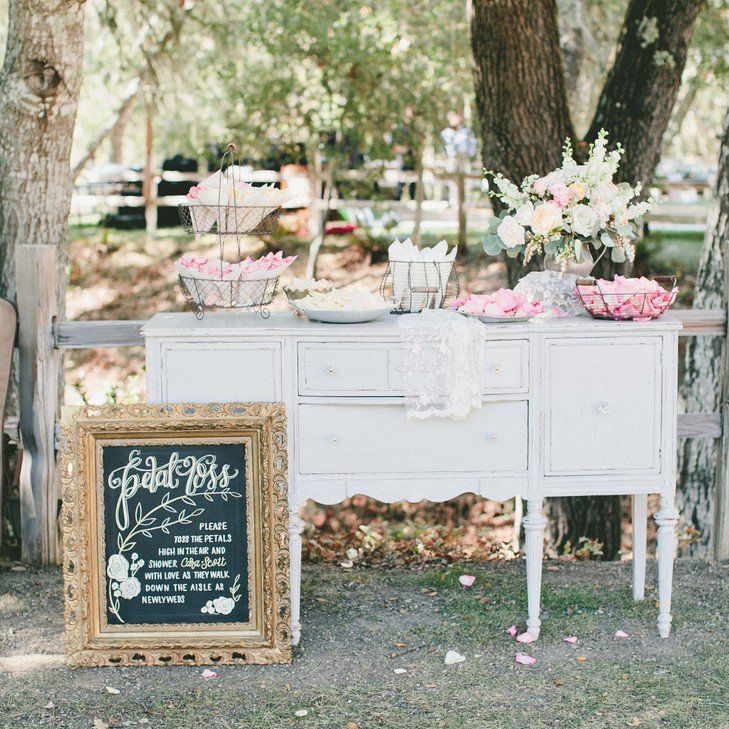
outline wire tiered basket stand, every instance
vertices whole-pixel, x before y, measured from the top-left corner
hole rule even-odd
[[[224,257],[226,240],[234,239],[239,263],[243,260],[241,249],[241,238],[245,235],[269,235],[275,233],[282,210],[281,206],[247,205],[237,197],[236,184],[243,182],[240,175],[240,160],[234,144],[229,144],[221,162],[217,204],[187,203],[179,205],[179,212],[182,225],[187,233],[195,235],[196,239],[205,234],[217,234],[220,263],[220,274],[218,278],[201,278],[186,274],[179,274],[179,285],[188,306],[195,312],[196,318],[203,319],[205,308],[226,309],[248,309],[260,314],[265,319],[271,315],[268,308],[277,293],[279,276],[265,278],[233,279],[224,277]],[[223,189],[227,193],[223,199]]]

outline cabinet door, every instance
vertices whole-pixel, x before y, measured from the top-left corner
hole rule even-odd
[[[171,342],[163,344],[161,353],[162,369],[162,401],[171,403],[188,402],[203,403],[244,402],[259,401],[273,402],[281,400],[280,365],[281,361],[280,344],[275,342],[201,342],[195,343]]]
[[[545,354],[547,375],[544,408],[544,474],[549,475],[656,473],[659,468],[662,406],[661,338],[621,337],[616,338],[547,340]]]

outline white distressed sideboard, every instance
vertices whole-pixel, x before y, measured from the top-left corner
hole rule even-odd
[[[157,314],[142,329],[146,341],[147,395],[149,403],[279,401],[286,404],[288,426],[292,605],[292,627],[295,643],[300,635],[301,520],[298,507],[307,499],[330,505],[358,493],[386,502],[444,501],[469,491],[500,502],[518,495],[528,502],[525,519],[529,633],[539,636],[545,498],[557,496],[632,494],[634,529],[633,593],[636,600],[644,597],[648,493],[660,494],[660,508],[655,517],[658,527],[659,591],[659,632],[667,638],[671,624],[670,607],[677,513],[674,505],[676,443],[677,339],[680,323],[667,317],[644,323],[598,321],[583,317],[483,326],[487,340],[482,407],[461,420],[407,420],[403,396],[402,365],[404,355],[395,315],[361,326],[317,324],[285,313],[274,313],[267,321],[252,313],[213,313],[198,321],[191,313]]]

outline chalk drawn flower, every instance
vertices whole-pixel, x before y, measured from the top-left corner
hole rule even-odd
[[[214,608],[217,613],[225,615],[230,614],[235,606],[235,601],[233,598],[221,596],[215,599],[213,603]]]
[[[125,599],[131,599],[137,596],[141,591],[141,582],[135,577],[130,577],[121,582],[119,590],[120,589],[121,596]]]
[[[122,581],[128,578],[129,568],[129,562],[122,554],[114,554],[109,557],[107,567],[107,574],[109,578]]]

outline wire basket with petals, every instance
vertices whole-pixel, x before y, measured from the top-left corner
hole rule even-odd
[[[179,210],[181,223],[186,232],[197,236],[208,233],[213,233],[223,236],[254,235],[272,235],[276,230],[282,211],[281,207],[258,205],[247,206],[242,204],[218,205],[194,204],[181,204]]]
[[[271,314],[266,307],[273,301],[278,289],[279,276],[262,279],[244,279],[230,280],[198,278],[180,274],[179,283],[187,304],[195,313],[198,319],[202,318],[204,308],[237,309],[251,309],[260,314],[264,318],[268,318]]]
[[[658,317],[674,303],[678,292],[675,276],[661,276],[650,279],[628,279],[617,275],[614,281],[590,278],[578,279],[575,283],[575,292],[586,311],[594,318],[618,321],[622,320],[645,321]]]

